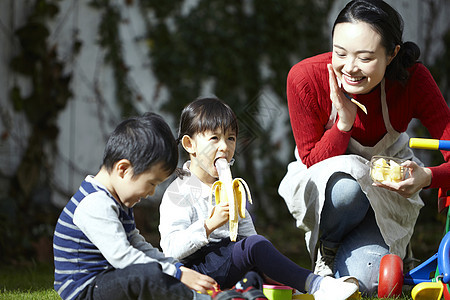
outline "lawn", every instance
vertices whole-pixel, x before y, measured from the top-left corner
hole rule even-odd
[[[40,265],[33,265],[17,267],[15,266],[0,266],[0,300],[56,300],[60,299],[57,293],[53,289],[53,265],[38,264]],[[397,299],[401,300],[409,300],[412,298],[408,295],[405,296]],[[365,300],[379,299],[375,297],[373,298],[362,298]]]
[[[3,300],[17,299],[24,300],[56,300],[61,299],[57,293],[53,289],[53,265],[38,264],[40,265],[16,266],[0,266],[0,299]]]

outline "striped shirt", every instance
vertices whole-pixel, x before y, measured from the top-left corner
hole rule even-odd
[[[86,286],[93,281],[96,275],[110,268],[123,268],[135,263],[147,263],[156,261],[162,264],[163,272],[178,278],[182,275],[177,261],[172,258],[164,256],[158,249],[151,246],[139,233],[136,227],[132,208],[126,208],[118,203],[105,187],[94,180],[92,176],[88,176],[63,210],[56,224],[53,243],[54,253],[55,275],[54,288],[63,299],[75,299]]]

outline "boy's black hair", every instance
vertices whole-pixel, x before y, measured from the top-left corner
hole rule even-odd
[[[178,136],[177,142],[180,142],[183,136],[187,135],[191,137],[197,133],[206,131],[207,130],[213,131],[220,127],[223,132],[229,130],[233,131],[238,136],[238,122],[236,116],[231,108],[221,100],[217,98],[198,98],[186,106],[181,113]]]
[[[172,174],[176,168],[178,163],[178,148],[175,139],[171,130],[167,123],[157,114],[150,112],[138,117],[132,117],[121,122],[111,134],[108,140],[104,151],[103,160],[103,165],[109,173],[113,168],[115,163],[122,159],[129,160],[133,168],[133,176],[139,175],[158,163],[162,163],[162,167],[168,174]]]

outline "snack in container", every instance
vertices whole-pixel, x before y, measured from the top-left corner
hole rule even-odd
[[[405,179],[406,173],[406,168],[400,165],[406,160],[404,160],[392,157],[384,156],[372,156],[370,163],[370,175],[373,181],[380,183],[384,181],[393,182],[399,182]]]

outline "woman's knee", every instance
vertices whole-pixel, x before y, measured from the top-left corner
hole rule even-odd
[[[328,205],[332,205],[334,209],[355,209],[356,211],[360,211],[367,210],[369,206],[369,203],[366,197],[359,184],[351,175],[341,172],[337,172],[331,176],[327,184],[326,192],[326,199],[328,199]]]

